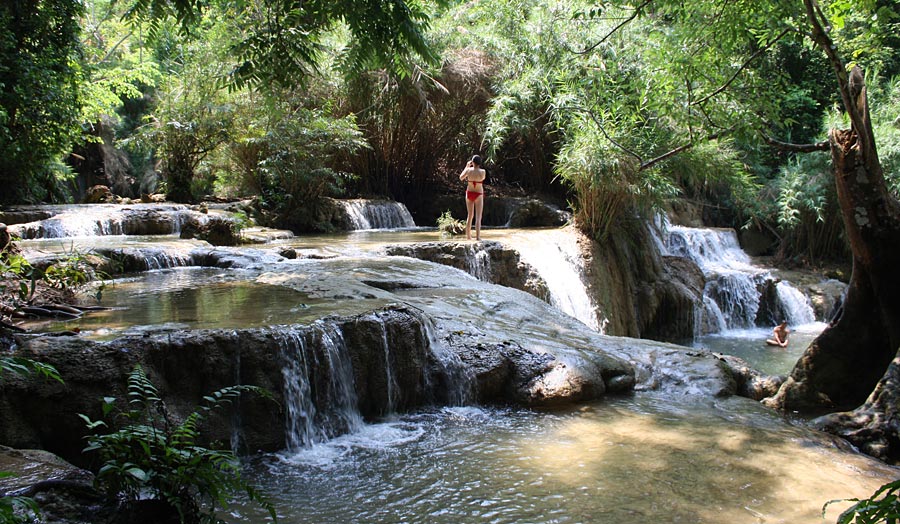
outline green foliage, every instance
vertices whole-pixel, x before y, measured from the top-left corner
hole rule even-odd
[[[0,524],[25,524],[39,521],[39,509],[36,502],[32,499],[27,497],[9,497],[5,496],[0,498]],[[0,478],[10,476],[9,473],[0,471]]]
[[[0,379],[4,373],[14,373],[23,376],[34,374],[50,379],[56,380],[61,383],[63,382],[57,370],[51,365],[22,357],[0,356]]]
[[[835,503],[852,501],[856,503],[840,514],[837,520],[837,524],[894,524],[900,520],[900,480],[896,480],[880,487],[871,497],[864,499],[833,500],[826,503],[823,508],[823,518],[829,505]]]
[[[297,231],[308,231],[316,228],[319,214],[326,204],[322,198],[339,196],[350,177],[348,173],[337,171],[331,167],[339,164],[340,160],[366,147],[353,116],[334,118],[321,111],[300,108],[293,111],[281,113],[281,118],[274,122],[268,132],[254,143],[260,152],[260,159],[254,174],[265,206],[279,216],[276,225]]]
[[[142,128],[134,140],[154,149],[156,156],[161,159],[161,171],[166,181],[168,199],[177,202],[195,202],[200,195],[195,193],[195,178],[198,166],[216,148],[228,140],[232,128],[233,108],[219,82],[224,72],[225,65],[219,61],[217,50],[212,48],[213,41],[183,46],[180,52],[184,60],[179,75],[168,77],[159,94],[159,103],[148,124]]]
[[[69,173],[59,163],[81,131],[79,87],[82,75],[78,60],[78,53],[80,48],[78,18],[82,11],[82,3],[68,0],[38,0],[34,1],[10,1],[0,3],[0,55],[0,184],[4,189],[0,195],[0,204],[65,197],[60,184]]]
[[[40,278],[40,273],[32,267],[25,258],[20,255],[5,252],[0,254],[0,302],[7,304],[17,304],[30,300],[34,293],[37,280]]]
[[[258,387],[242,385],[226,387],[204,397],[204,403],[177,424],[171,419],[158,391],[139,365],[128,375],[128,411],[117,411],[115,398],[103,398],[103,413],[118,420],[118,429],[111,428],[102,420],[94,421],[84,415],[80,415],[94,435],[89,436],[85,452],[97,452],[102,462],[96,477],[97,486],[111,496],[127,501],[149,498],[163,501],[179,512],[182,520],[194,521],[198,516],[203,522],[218,522],[215,509],[227,506],[229,497],[243,491],[249,498],[265,507],[273,519],[277,520],[272,506],[248,483],[242,479],[237,458],[230,451],[210,449],[199,443],[202,424],[212,412],[228,405],[245,393],[253,393],[272,398],[266,391]],[[108,433],[98,433],[110,428]]]
[[[465,231],[465,222],[454,218],[449,210],[447,210],[441,214],[441,215],[437,220],[437,228],[442,237],[447,236],[453,236],[461,234]]]

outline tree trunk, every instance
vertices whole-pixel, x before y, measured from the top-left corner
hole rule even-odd
[[[844,74],[839,80],[853,125],[850,130],[832,130],[829,139],[838,198],[853,258],[851,281],[841,315],[807,349],[776,396],[767,400],[767,404],[781,409],[814,413],[855,408],[866,400],[885,373],[900,346],[900,265],[900,206],[888,191],[875,148],[862,73],[856,66],[849,78]]]

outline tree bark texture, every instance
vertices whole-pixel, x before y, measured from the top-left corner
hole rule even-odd
[[[864,402],[883,376],[900,346],[900,249],[900,206],[888,191],[875,147],[874,136],[870,123],[862,71],[855,67],[850,76],[840,83],[845,92],[845,103],[852,105],[851,130],[832,130],[829,139],[838,199],[853,258],[852,274],[842,313],[807,349],[793,369],[789,378],[768,404],[781,409],[811,413],[851,409]]]

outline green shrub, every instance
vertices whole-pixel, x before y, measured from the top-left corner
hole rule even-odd
[[[900,490],[900,479],[881,486],[870,498],[859,500],[861,499],[832,500],[825,504],[823,508],[823,518],[829,505],[833,503],[852,501],[856,503],[840,514],[837,520],[837,524],[895,524],[900,521],[900,498],[897,497]]]
[[[446,210],[437,220],[437,227],[442,237],[458,235],[465,231],[465,222],[454,218],[449,210]]]
[[[204,397],[204,403],[178,424],[172,420],[157,390],[139,365],[128,376],[128,411],[117,412],[114,398],[103,398],[104,417],[114,413],[123,426],[108,433],[90,435],[84,452],[97,452],[102,462],[96,477],[97,488],[127,504],[147,499],[161,501],[177,511],[182,522],[220,522],[216,517],[216,506],[226,507],[230,496],[242,491],[252,500],[267,508],[273,520],[277,520],[273,507],[249,483],[242,479],[238,460],[231,451],[210,449],[199,444],[201,424],[211,412],[228,404],[243,393],[255,393],[270,398],[269,393],[258,387],[242,385],[226,387]],[[109,427],[103,420],[93,421],[85,415],[79,415],[93,432]]]

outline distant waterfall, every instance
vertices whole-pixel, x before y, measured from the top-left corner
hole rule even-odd
[[[50,217],[31,222],[9,225],[9,232],[23,239],[61,238],[128,235],[166,235],[180,232],[184,224],[192,220],[202,222],[207,220],[206,215],[192,211],[184,205],[154,204],[141,204],[130,206],[99,204],[84,205],[48,206],[45,210]]]
[[[550,294],[550,303],[559,310],[579,320],[593,329],[602,332],[602,324],[599,320],[596,308],[581,277],[584,271],[582,254],[576,236],[564,230],[531,231],[526,235],[514,235],[504,241],[518,251],[522,259],[535,268],[546,283]]]
[[[339,201],[344,208],[352,229],[357,230],[410,228],[415,227],[414,220],[403,203],[381,200],[352,199]]]
[[[706,279],[704,292],[703,309],[696,325],[704,332],[718,332],[730,329],[750,328],[757,325],[761,302],[761,289],[775,280],[769,271],[752,264],[749,256],[740,248],[735,231],[728,229],[692,228],[668,225],[666,234],[665,249],[669,255],[685,257],[694,261],[702,270]],[[814,321],[814,314],[808,299],[788,282],[781,281],[776,283],[777,303],[772,306],[790,325],[806,324]]]

